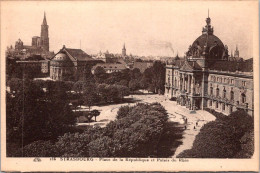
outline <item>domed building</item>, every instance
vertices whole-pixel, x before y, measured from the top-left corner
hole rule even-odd
[[[90,56],[80,49],[76,49],[66,48],[64,45],[63,47],[52,59],[51,57],[50,66],[50,78],[54,80],[83,80],[86,74],[87,73],[91,71],[92,66],[93,66],[99,61],[97,61],[90,57]]]
[[[253,73],[252,69],[253,61],[251,60],[242,61],[230,60],[228,49],[218,37],[214,35],[214,30],[211,24],[211,20],[208,15],[206,19],[206,25],[202,30],[202,34],[189,46],[185,59],[175,59],[171,64],[167,64],[166,69],[165,96],[173,100],[176,100],[179,105],[186,106],[189,110],[206,109],[204,108],[212,109],[227,115],[236,110],[240,109],[244,109],[251,115],[253,115]]]

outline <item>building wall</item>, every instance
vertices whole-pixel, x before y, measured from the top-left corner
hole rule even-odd
[[[209,74],[208,81],[209,81],[208,94],[209,97],[208,102],[208,107],[224,113],[226,114],[230,114],[231,112],[236,110],[240,108],[246,109],[248,106],[248,113],[252,115],[253,103],[253,80],[252,78],[248,78],[248,76],[243,77],[241,76],[234,76],[231,74],[224,74],[226,75],[218,74]],[[232,101],[231,96],[231,90],[234,94],[234,98]],[[217,89],[219,89],[219,96],[217,96]],[[243,94],[245,95],[245,99],[243,104]],[[213,94],[211,94],[211,87],[213,90]],[[226,92],[226,96],[224,96],[224,89]],[[213,102],[213,104],[210,103]]]
[[[228,115],[232,112],[239,109],[243,109],[247,111],[252,116],[254,107],[253,102],[253,82],[252,73],[246,73],[240,72],[232,73],[234,72],[212,71],[208,71],[205,73],[205,77],[203,80],[202,74],[204,73],[200,72],[192,73],[196,81],[195,82],[194,90],[193,94],[188,92],[187,96],[192,100],[192,99],[196,100],[201,99],[201,105],[205,108],[210,108]],[[166,97],[170,99],[174,97],[178,97],[181,93],[180,88],[181,82],[181,71],[177,68],[175,68],[171,65],[167,65],[166,68],[165,94]],[[204,98],[202,93],[197,95],[197,90],[203,92],[203,82],[204,84]],[[231,90],[233,93],[234,100],[231,99]],[[192,88],[192,86],[188,86],[188,88]],[[201,86],[196,87],[197,84]],[[185,72],[184,72],[186,74],[190,74]]]
[[[166,79],[165,86],[165,96],[170,99],[173,97],[173,80],[174,76],[173,78],[174,69],[169,66],[169,68],[166,68],[166,76],[165,81]]]

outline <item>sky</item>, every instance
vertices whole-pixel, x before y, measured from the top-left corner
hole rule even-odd
[[[253,57],[253,35],[255,35],[255,29],[257,17],[257,1],[247,1],[249,2],[237,1],[233,2],[229,1],[222,2],[212,1],[129,1],[111,1],[107,2],[101,1],[76,1],[72,2],[64,1],[19,1],[13,2],[9,1],[1,2],[1,37],[2,45],[14,45],[19,38],[23,41],[25,45],[31,45],[31,38],[34,36],[40,36],[40,31],[44,13],[45,10],[49,28],[50,50],[56,52],[64,46],[71,48],[80,48],[90,54],[108,50],[110,53],[120,53],[125,42],[127,54],[150,56],[176,56],[177,52],[182,57],[194,40],[201,35],[202,28],[206,25],[205,19],[208,15],[208,8],[211,23],[214,28],[214,34],[222,40],[223,44],[228,46],[229,51],[234,50],[237,44],[241,56],[246,59]]]

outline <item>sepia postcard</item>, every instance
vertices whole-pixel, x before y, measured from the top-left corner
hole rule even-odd
[[[258,0],[250,1],[0,1],[1,31],[1,171],[43,172],[94,171],[246,171],[259,171],[259,21]]]

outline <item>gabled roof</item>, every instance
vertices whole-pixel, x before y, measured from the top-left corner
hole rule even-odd
[[[184,63],[182,67],[181,66],[180,70],[185,71],[202,70],[200,69],[202,69],[197,62],[193,61],[193,62],[184,61]]]
[[[92,57],[83,51],[84,50],[78,49],[66,48],[64,45],[63,48],[50,59],[53,59],[57,54],[61,53],[65,53],[72,61],[96,61],[92,58],[90,58]]]
[[[70,55],[76,60],[81,61],[90,61],[95,59],[91,58],[92,57],[83,51],[84,50],[78,49],[64,48],[64,51],[68,53]]]
[[[184,59],[181,59],[177,60],[173,60],[173,61],[169,63],[169,65],[173,65],[177,67],[181,68],[184,63]]]

